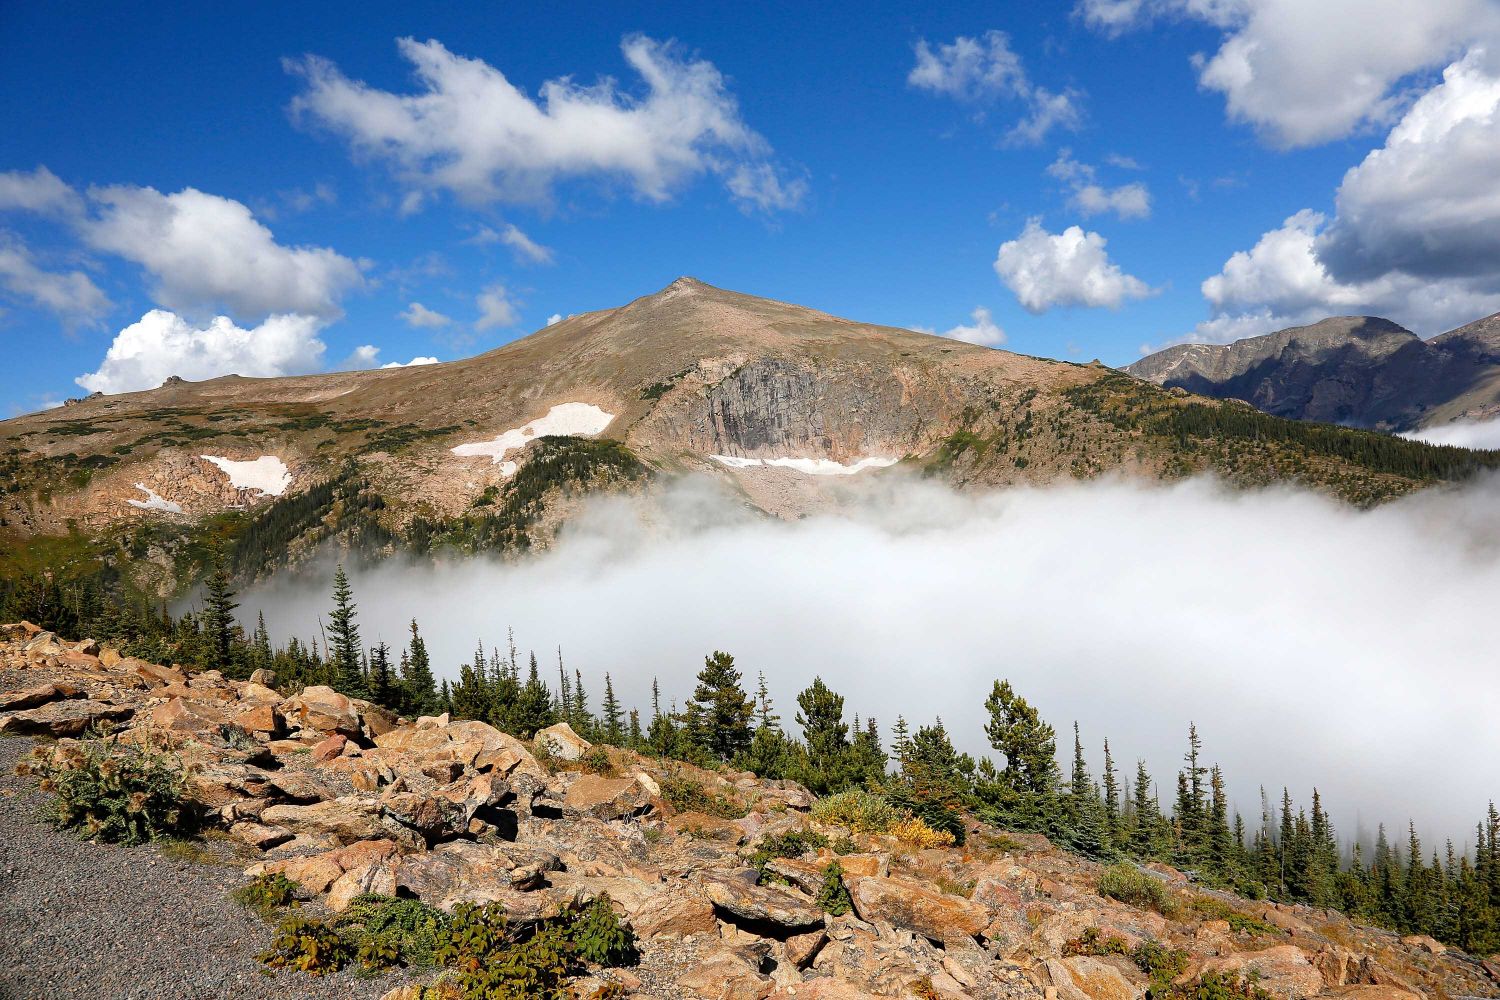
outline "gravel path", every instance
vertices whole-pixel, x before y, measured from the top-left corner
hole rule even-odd
[[[375,978],[350,970],[320,980],[297,973],[269,974],[253,957],[269,943],[271,928],[228,898],[227,893],[244,882],[243,863],[197,863],[166,857],[157,846],[126,848],[86,843],[56,831],[36,816],[45,799],[13,767],[32,748],[31,740],[0,737],[0,1000],[80,999],[89,1000],[373,1000],[404,980],[398,975]]]

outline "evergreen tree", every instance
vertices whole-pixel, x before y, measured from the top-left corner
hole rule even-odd
[[[1134,817],[1134,827],[1130,844],[1131,853],[1138,858],[1160,858],[1165,848],[1163,834],[1164,821],[1158,803],[1151,790],[1153,783],[1144,760],[1140,759],[1138,763],[1131,810]]]
[[[624,713],[615,695],[610,674],[606,672],[605,696],[603,701],[600,734],[604,742],[614,746],[624,745],[626,735]]]
[[[1056,797],[1059,783],[1055,731],[1039,717],[1039,713],[1014,691],[1008,681],[996,681],[985,706],[990,718],[985,728],[991,747],[1004,755],[1005,763],[994,786],[979,789],[991,808],[1004,821],[1017,828],[1056,833],[1061,816]]]
[[[800,781],[816,794],[826,794],[846,788],[852,783],[846,767],[849,746],[849,726],[843,719],[844,699],[829,688],[819,677],[815,677],[811,685],[797,696],[799,710],[795,720],[802,730],[805,746],[805,756],[800,768]]]
[[[750,723],[755,713],[755,706],[741,686],[741,672],[736,669],[732,655],[719,651],[705,657],[704,667],[697,675],[698,683],[691,702],[696,707],[697,743],[721,761],[729,761],[750,746],[752,734]]]
[[[595,734],[596,725],[588,704],[588,698],[580,671],[575,668],[569,719],[569,723],[576,733],[589,739]],[[559,663],[561,667],[561,652],[559,648]]]
[[[756,699],[756,725],[758,729],[769,729],[780,730],[780,717],[774,712],[772,700],[770,696],[764,673],[760,672],[758,676],[758,685]]]
[[[545,683],[541,680],[536,656],[533,652],[530,656],[528,679],[520,690],[514,719],[515,735],[530,739],[539,731],[551,725],[556,721],[552,709],[551,695]]]
[[[402,669],[402,712],[414,715],[436,715],[440,710],[440,701],[425,642],[419,631],[417,622],[414,617],[410,623],[410,638]]]
[[[663,756],[671,752],[678,742],[678,735],[672,713],[662,712],[658,679],[653,676],[652,689],[652,718],[647,730],[647,741],[652,753]]]
[[[1117,847],[1121,840],[1121,806],[1120,791],[1108,739],[1104,740],[1103,800],[1105,812],[1105,824],[1107,836],[1110,844]]]
[[[329,652],[336,671],[336,686],[341,693],[353,697],[365,696],[363,673],[360,660],[362,648],[358,626],[355,621],[357,610],[350,585],[343,566],[339,564],[335,574],[333,591],[334,607],[329,617]]]
[[[1075,750],[1067,797],[1068,830],[1068,844],[1074,850],[1088,857],[1099,859],[1111,855],[1106,826],[1104,806],[1087,769],[1078,725],[1075,721]]]
[[[372,702],[383,707],[392,708],[398,703],[396,682],[391,669],[388,646],[382,641],[371,651],[369,659],[369,697]]]
[[[207,582],[204,616],[204,623],[210,655],[208,662],[211,667],[226,672],[230,671],[232,666],[231,655],[235,640],[236,625],[233,613],[238,606],[234,600],[235,594],[231,587],[231,578],[221,550],[216,546],[213,551],[211,569]]]

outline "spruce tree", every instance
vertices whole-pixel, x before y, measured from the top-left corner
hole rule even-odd
[[[369,659],[369,697],[372,702],[383,707],[392,708],[398,704],[397,687],[392,673],[389,655],[389,647],[382,641],[371,651]]]
[[[602,710],[600,734],[604,742],[614,746],[623,746],[625,742],[625,721],[623,711],[615,695],[610,674],[606,672],[605,692]]]
[[[361,665],[361,646],[359,630],[356,621],[357,609],[345,570],[340,563],[335,573],[333,593],[334,607],[329,617],[329,651],[336,673],[336,686],[342,694],[352,697],[365,696],[363,671]]]
[[[1106,827],[1104,806],[1087,769],[1078,725],[1075,721],[1075,750],[1067,800],[1067,809],[1069,825],[1068,842],[1072,849],[1088,857],[1097,859],[1109,856],[1111,852]]]
[[[1105,812],[1105,823],[1107,835],[1111,846],[1119,846],[1121,838],[1121,806],[1120,791],[1108,739],[1104,743],[1103,801]]]
[[[697,709],[697,724],[701,728],[697,743],[720,760],[729,761],[749,746],[752,735],[750,722],[755,713],[754,705],[741,686],[741,672],[734,667],[734,658],[728,653],[716,651],[705,658],[704,666],[697,676],[698,683],[691,702]]]
[[[437,715],[440,709],[440,701],[425,641],[420,633],[417,621],[414,617],[410,623],[410,640],[403,663],[402,678],[402,712],[415,715]]]
[[[529,660],[529,671],[527,680],[521,689],[514,718],[515,734],[528,739],[533,738],[535,733],[553,724],[556,720],[553,713],[551,695],[546,685],[541,679],[535,654],[531,652]]]
[[[231,587],[231,578],[221,550],[217,547],[213,550],[211,569],[208,579],[205,601],[204,620],[210,654],[210,667],[228,672],[232,667],[231,659],[236,626],[233,613],[238,606],[234,600],[235,594]]]
[[[990,717],[984,728],[991,747],[1005,756],[1005,764],[994,792],[992,805],[1006,822],[1020,829],[1060,833],[1057,824],[1061,817],[1056,798],[1059,783],[1055,731],[1025,699],[1016,694],[1008,681],[996,681],[984,705]]]
[[[844,699],[828,687],[820,677],[815,676],[813,683],[796,697],[799,708],[795,720],[804,733],[805,757],[799,769],[801,782],[816,794],[826,794],[846,788],[851,783],[846,766],[849,747],[849,726],[843,719]]]

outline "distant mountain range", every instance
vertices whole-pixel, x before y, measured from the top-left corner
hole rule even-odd
[[[603,490],[646,492],[684,472],[709,476],[750,507],[788,519],[840,503],[853,484],[888,475],[913,474],[964,489],[1118,476],[1169,480],[1207,471],[1240,486],[1291,479],[1357,503],[1371,503],[1468,474],[1491,459],[1372,433],[1278,419],[1243,405],[1156,386],[1103,366],[1035,358],[900,329],[862,323],[681,278],[662,290],[615,308],[578,315],[475,358],[427,366],[266,379],[230,376],[194,383],[174,378],[153,390],[86,400],[0,423],[0,581],[13,572],[53,572],[59,564],[110,566],[159,594],[199,572],[210,540],[230,547],[236,571],[251,577],[330,542],[364,550],[468,551],[544,546],[583,495]],[[1376,357],[1428,349],[1400,328],[1367,321],[1337,337],[1346,352]]]
[[[1243,400],[1272,415],[1401,432],[1444,424],[1456,420],[1484,420],[1500,415],[1500,313],[1426,340],[1388,320],[1371,316],[1337,317],[1223,345],[1189,344],[1168,348],[1127,366],[1124,371],[1158,384],[1218,398]]]

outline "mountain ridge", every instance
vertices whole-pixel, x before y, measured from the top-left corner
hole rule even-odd
[[[1124,367],[1124,371],[1155,383],[1218,398],[1241,399],[1273,415],[1395,431],[1410,431],[1462,419],[1483,420],[1500,414],[1500,314],[1494,314],[1426,340],[1390,321],[1376,316],[1339,316],[1222,345],[1188,344],[1167,348]]]

